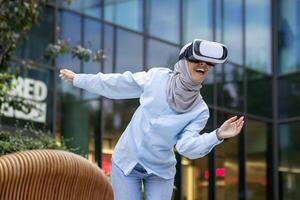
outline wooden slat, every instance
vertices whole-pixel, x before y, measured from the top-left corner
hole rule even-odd
[[[0,157],[0,199],[3,200],[41,200],[65,200],[63,199],[77,200],[81,199],[84,200],[88,199],[95,200],[113,200],[113,194],[111,185],[107,178],[96,165],[84,158],[75,154],[69,152],[57,150],[32,150],[5,155]]]

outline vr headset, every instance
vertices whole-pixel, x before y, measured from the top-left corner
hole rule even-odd
[[[220,43],[199,39],[195,39],[194,41],[187,44],[181,49],[179,56],[179,60],[185,57],[188,61],[196,63],[203,61],[213,66],[216,64],[224,63],[226,61],[227,57],[228,51],[226,46]]]

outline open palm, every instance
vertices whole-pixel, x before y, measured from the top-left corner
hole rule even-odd
[[[237,116],[234,116],[225,121],[219,129],[218,132],[218,137],[223,139],[233,137],[239,134],[243,126],[244,122],[244,118],[243,116],[238,119],[237,120]]]

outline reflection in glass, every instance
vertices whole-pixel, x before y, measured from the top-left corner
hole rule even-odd
[[[23,59],[31,59],[35,61],[40,63],[51,64],[51,62],[50,61],[45,59],[44,56],[45,51],[48,44],[53,42],[54,28],[54,15],[53,8],[46,6],[43,10],[42,8],[39,24],[34,26],[33,27],[30,31],[28,35],[28,39],[24,40],[20,45],[17,45],[16,56],[17,56]]]
[[[99,18],[101,17],[101,5],[100,7],[101,1],[99,0],[73,0],[69,1],[63,0],[59,0],[60,4],[73,10],[75,10],[85,14],[88,15]]]
[[[299,101],[300,103],[300,84],[299,79],[300,81],[300,76],[299,72],[294,74],[287,75],[281,76],[278,80],[278,114],[280,118],[295,117],[300,115],[300,106]]]
[[[213,37],[212,30],[212,1],[208,0],[199,1],[193,0],[187,0],[183,2],[183,39],[185,43],[193,41],[193,39],[198,38],[200,38],[208,40],[212,40],[212,35]]]
[[[238,198],[239,176],[238,177],[239,171],[238,159],[239,155],[238,151],[239,137],[240,136],[236,136],[236,137],[223,141],[223,143],[216,147],[215,153],[216,161],[216,168],[222,176],[216,176],[216,200],[237,200]],[[224,123],[224,121],[232,117],[227,114],[218,112],[218,128]]]
[[[246,182],[247,186],[246,199],[249,200],[265,200],[267,197],[267,162],[266,158],[267,148],[267,137],[269,125],[263,122],[247,119],[247,124],[245,133],[246,135]]]
[[[300,176],[299,171],[291,172],[284,170],[286,169],[281,169],[279,173],[279,178],[280,182],[279,189],[280,187],[279,199],[284,200],[297,200],[300,198],[299,187],[298,189],[300,182]]]
[[[148,16],[147,26],[150,34],[157,37],[176,43],[179,43],[179,0],[166,0],[162,1],[158,0],[148,0],[150,1],[146,1],[147,5],[147,18]]]
[[[75,46],[80,44],[81,42],[81,27],[80,29],[81,20],[80,16],[69,12],[63,11],[60,12],[59,27],[59,36],[60,40],[66,40],[69,42],[70,46]],[[59,56],[57,60],[57,67],[60,68],[67,68],[74,71],[75,73],[79,73],[80,71],[80,61],[77,59],[73,59],[71,55],[72,54],[66,54],[68,55]]]
[[[246,8],[246,33],[245,37],[246,47],[246,66],[250,68],[255,69],[266,74],[271,74],[272,69],[271,68],[271,4],[271,0],[247,0],[245,8]]]
[[[74,131],[78,131],[73,129],[73,124],[76,124],[76,126],[80,126],[80,123],[73,123],[77,121],[73,121],[79,119],[75,118],[80,116],[75,116],[73,115],[78,115],[77,107],[78,109],[80,105],[75,105],[75,103],[79,101],[80,95],[80,89],[72,86],[62,81],[58,75],[60,71],[57,71],[57,76],[55,76],[56,86],[56,109],[55,107],[56,115],[56,125],[55,136],[57,141],[60,141],[64,136],[65,138],[65,134],[68,136],[73,137],[71,132],[69,132],[69,129]],[[74,127],[77,128],[79,127]]]
[[[143,6],[143,1],[141,0],[125,0],[127,1],[121,0],[104,0],[104,6],[105,20],[106,20],[113,23],[124,26],[137,31],[142,31],[143,21],[143,12],[142,14]]]
[[[137,34],[133,33],[120,29],[118,29],[117,32],[116,60],[116,71],[121,73],[126,71],[137,72],[143,70],[143,40],[142,36]],[[134,48],[132,48],[133,43],[134,44]]]
[[[300,92],[299,94],[300,88],[300,76],[299,72],[294,74],[287,75],[281,76],[278,80],[278,96],[279,94],[278,101],[278,114],[280,118],[295,117],[300,115],[300,103],[299,105],[300,99]]]
[[[106,73],[112,73],[113,71],[113,54],[114,36],[113,28],[111,25],[105,24],[104,25],[104,48],[103,50],[106,56],[105,60],[104,61],[104,67],[103,72]]]
[[[99,22],[95,20],[92,20],[88,18],[84,18],[84,34],[83,32],[84,37],[83,41],[84,43],[84,47],[91,49],[94,53],[101,49],[101,26]],[[83,73],[88,73],[95,74],[99,72],[100,72],[101,68],[100,63],[92,60],[93,58],[88,62],[84,63]],[[99,95],[93,94],[86,91],[83,91],[83,98],[86,99],[90,99],[99,97]]]
[[[201,94],[203,98],[207,104],[213,104],[214,94],[213,95],[214,89],[214,72],[215,68],[212,68],[208,75],[203,82],[202,87],[200,91]]]
[[[183,199],[190,200],[197,200],[208,199],[209,176],[208,173],[208,156],[195,160],[190,160],[186,158],[182,158],[181,164],[182,166],[182,182],[181,182],[183,194]]]
[[[94,52],[101,49],[101,26],[100,22],[88,18],[84,18],[83,23],[84,21],[84,25],[83,36],[84,36],[83,41],[85,47],[90,49]],[[88,73],[94,72],[98,72],[100,68],[100,64],[96,62],[92,62],[88,64],[96,64],[99,66],[92,66],[88,65],[85,67],[84,68],[84,72],[90,72]]]
[[[167,67],[173,70],[173,66],[175,65],[178,60],[178,55],[180,50],[178,47],[160,42],[149,38],[148,42],[147,61],[147,68],[149,69],[153,67]]]
[[[272,83],[271,76],[266,75],[263,73],[255,71],[251,69],[246,69],[247,77],[246,75],[247,83],[247,107],[248,113],[266,117],[272,117],[272,107],[273,103],[272,98]]]
[[[278,0],[278,40],[279,55],[278,60],[278,73],[281,74],[290,72],[299,71],[300,69],[300,60],[299,56],[300,52],[300,32],[299,28],[300,26],[299,13],[300,5],[299,1],[291,0]]]
[[[215,36],[216,34],[215,39],[218,42],[223,42],[223,34],[222,36],[223,28],[223,11],[222,13],[223,8],[222,3],[225,1],[221,0],[214,0],[215,2],[214,8],[215,10]]]
[[[236,66],[230,63],[227,63],[221,66],[217,66],[218,68],[223,67],[223,72],[221,73],[217,73],[218,75],[217,79],[218,93],[218,104],[227,108],[231,108],[239,111],[243,111],[243,105],[244,101],[243,96],[244,96],[243,91],[243,68],[239,66]]]
[[[243,53],[242,46],[243,42],[242,35],[242,18],[242,1],[238,0],[227,0],[226,3],[223,3],[223,9],[224,14],[223,19],[223,34],[224,43],[228,48],[230,53],[228,55],[228,59],[232,62],[239,64],[242,64],[242,57]]]
[[[280,195],[280,199],[287,200],[291,200],[289,199],[295,200],[300,198],[300,192],[298,188],[300,181],[300,162],[299,158],[300,150],[300,134],[299,136],[300,128],[300,122],[293,122],[295,123],[283,124],[279,125],[278,139],[279,143],[279,180],[280,186],[279,191]]]

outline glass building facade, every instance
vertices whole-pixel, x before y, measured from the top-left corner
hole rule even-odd
[[[2,127],[15,126],[16,121],[23,123],[30,120],[38,127],[43,127],[50,130],[58,141],[63,138],[72,138],[71,146],[80,148],[78,153],[85,154],[92,161],[98,163],[109,177],[111,155],[118,139],[130,120],[138,104],[138,99],[124,100],[111,100],[82,90],[60,80],[59,75],[60,68],[67,68],[77,73],[121,73],[128,70],[136,72],[155,67],[167,67],[172,69],[177,59],[181,46],[195,38],[201,38],[225,43],[229,49],[228,63],[215,67],[206,79],[201,92],[210,110],[210,117],[204,130],[200,133],[209,132],[220,126],[225,120],[234,115],[245,115],[245,124],[241,134],[237,137],[225,141],[203,158],[191,160],[176,154],[178,161],[173,199],[196,200],[224,200],[241,199],[254,200],[300,199],[300,191],[296,189],[300,182],[300,160],[297,155],[300,151],[300,69],[300,0],[143,0],[73,0],[71,4],[53,0],[44,5],[40,24],[31,30],[28,40],[22,43],[16,53],[16,58],[12,66],[22,65],[21,59],[30,59],[30,69],[23,72],[19,80],[16,94],[36,103],[44,111],[41,116],[35,117],[36,112],[26,116],[10,109],[6,104],[0,109],[4,116],[1,120]],[[48,43],[54,42],[59,39],[68,40],[71,45],[82,45],[94,50],[103,49],[107,58],[100,63],[91,61],[87,63],[74,59],[69,55],[61,56],[53,62],[43,59],[43,53]]]

